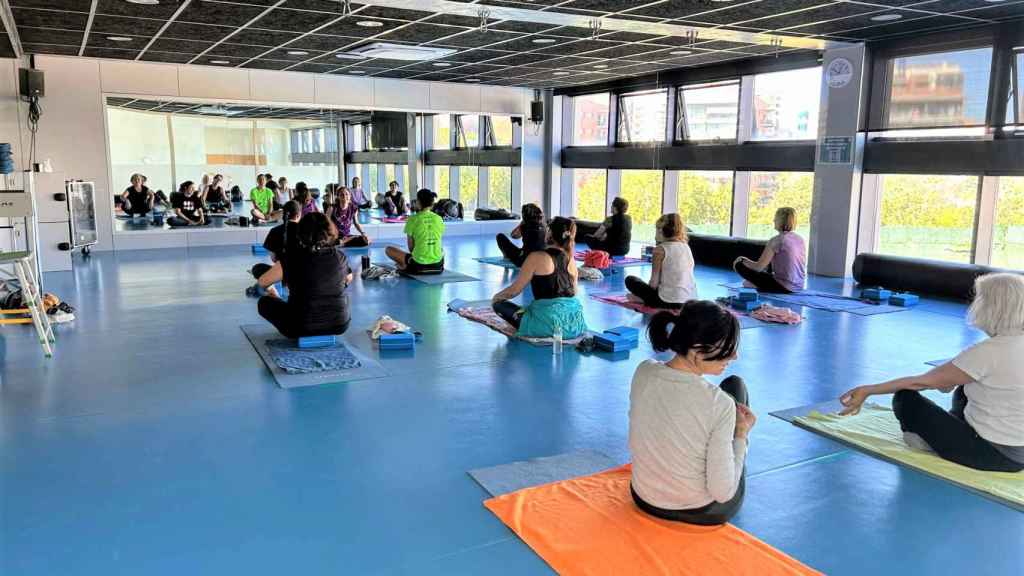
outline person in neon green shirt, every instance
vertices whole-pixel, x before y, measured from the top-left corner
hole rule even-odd
[[[274,195],[273,191],[266,187],[266,180],[264,174],[257,175],[257,186],[250,191],[250,199],[253,205],[251,212],[252,217],[255,222],[271,221],[276,220],[280,217],[280,210],[275,211],[273,205]]]
[[[442,247],[442,239],[445,227],[443,219],[431,210],[437,195],[428,189],[420,189],[417,194],[419,212],[409,217],[405,224],[404,232],[407,236],[409,253],[393,246],[387,246],[386,255],[396,262],[398,269],[409,274],[439,274],[443,272],[444,264],[444,253]]]

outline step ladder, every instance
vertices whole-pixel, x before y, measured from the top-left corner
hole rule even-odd
[[[54,333],[47,314],[43,307],[42,296],[33,271],[33,254],[29,250],[19,252],[0,252],[0,265],[12,265],[14,269],[14,276],[20,283],[24,308],[12,310],[0,310],[0,315],[23,314],[29,314],[30,318],[0,318],[0,324],[26,324],[30,322],[33,324],[46,357],[51,358],[53,354]]]

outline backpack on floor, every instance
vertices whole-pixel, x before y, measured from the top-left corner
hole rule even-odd
[[[455,201],[451,199],[442,199],[437,201],[433,207],[434,212],[443,218],[450,219],[463,219],[464,215],[463,206],[460,202]]]

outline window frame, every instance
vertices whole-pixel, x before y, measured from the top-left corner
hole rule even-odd
[[[666,86],[657,88],[618,93],[614,94],[615,131],[614,136],[615,146],[624,147],[641,147],[662,146],[669,144],[667,134],[669,122],[671,117],[669,105],[670,87]],[[628,122],[627,115],[623,113],[624,108],[623,101],[628,98],[649,95],[663,92],[665,116],[666,122],[661,126],[659,139],[644,141],[622,141],[621,136],[624,124],[628,132]],[[612,107],[610,106],[610,121],[611,119]],[[609,130],[612,128],[609,121]]]
[[[692,144],[734,144],[739,142],[741,105],[744,95],[742,78],[735,78],[726,80],[688,84],[682,84],[674,87],[676,98],[673,133],[673,144],[679,145]],[[737,89],[735,130],[732,139],[694,139],[690,137],[689,128],[687,121],[685,91],[704,88],[735,85]]]

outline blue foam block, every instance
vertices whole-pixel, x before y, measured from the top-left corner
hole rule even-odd
[[[610,276],[619,275],[623,274],[623,268],[618,266],[610,266],[600,270],[604,276]]]
[[[330,347],[336,345],[336,337],[333,335],[321,335],[317,336],[312,336],[302,337],[298,339],[298,347],[304,349]]]
[[[737,300],[744,301],[757,301],[759,298],[758,291],[753,288],[739,288],[735,297]]]
[[[600,349],[613,352],[617,352],[638,347],[638,341],[629,339],[609,332],[595,335],[595,345]]]
[[[892,295],[892,291],[882,288],[869,288],[862,290],[861,295],[862,298],[874,301],[886,301],[890,299]]]
[[[408,332],[387,334],[381,334],[379,340],[379,345],[380,349],[393,350],[412,349],[415,345],[415,334]]]
[[[615,335],[634,342],[639,342],[639,329],[627,326],[620,326],[603,331],[606,333]]]
[[[889,304],[894,306],[907,307],[914,306],[919,303],[919,298],[917,295],[909,293],[898,293],[892,295],[889,299]]]
[[[252,254],[257,255],[265,255],[269,253],[266,248],[259,244],[252,244],[251,247]]]
[[[741,300],[736,297],[729,297],[729,305],[734,309],[747,312],[752,311],[760,307],[761,303],[759,300]]]

